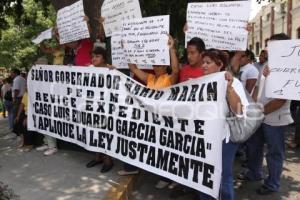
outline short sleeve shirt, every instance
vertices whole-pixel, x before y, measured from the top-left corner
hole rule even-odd
[[[171,80],[170,75],[166,74],[159,76],[156,80],[156,78],[153,74],[149,74],[147,78],[147,87],[151,89],[162,89],[168,87],[172,85],[171,82]]]
[[[29,93],[25,92],[22,99],[22,103],[24,106],[24,110],[26,115],[27,115],[28,107],[28,94]]]
[[[258,77],[259,73],[257,69],[254,65],[250,64],[248,64],[242,67],[241,68],[239,73],[240,79],[240,80],[242,83],[245,88],[246,86],[247,80],[252,79],[258,79]]]
[[[189,79],[193,79],[198,78],[204,75],[204,70],[200,67],[191,67],[190,65],[186,65],[180,70],[179,77],[179,82],[183,82],[189,80]]]
[[[17,97],[22,97],[24,95],[26,86],[26,81],[23,77],[19,76],[15,77],[13,81],[12,92],[14,98],[14,91],[17,90],[19,91],[19,93]]]

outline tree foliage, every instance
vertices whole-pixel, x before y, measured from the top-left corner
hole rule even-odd
[[[48,28],[53,26],[53,22],[55,21],[55,12],[53,8],[49,5],[47,8],[47,15],[45,15],[44,9],[44,5],[40,2],[36,2],[33,0],[23,0],[23,13],[20,17],[18,23],[15,23],[16,19],[14,16],[7,15],[5,18],[8,27],[4,30],[2,28],[2,36],[0,42],[0,66],[10,68],[14,67],[23,68],[29,68],[35,61],[38,56],[39,52],[37,46],[30,41],[42,31]]]
[[[56,10],[73,3],[78,0],[0,0],[0,66],[9,67],[30,67],[35,60],[39,53],[36,45],[32,44],[31,39],[47,28],[52,27],[55,21],[56,11],[55,13],[54,7]],[[140,0],[143,17],[162,15],[170,15],[170,32],[179,42],[179,46],[183,48],[184,39],[183,26],[185,22],[187,3],[190,0]],[[90,17],[92,23],[95,17],[99,17],[100,13],[100,7],[104,0],[83,0],[86,14]],[[195,0],[199,2],[214,1],[216,0]],[[269,0],[257,0],[258,4],[262,1],[271,1]],[[93,29],[97,26],[92,24]]]
[[[24,13],[24,9],[23,2],[25,0],[1,0],[0,3],[0,30],[6,29],[9,28],[8,20],[7,17],[11,17],[14,19],[14,23],[18,24],[19,23],[21,18]],[[34,0],[35,3],[38,3],[43,6],[41,8],[45,16],[47,16],[49,11],[48,9],[50,4],[50,1],[46,0]]]

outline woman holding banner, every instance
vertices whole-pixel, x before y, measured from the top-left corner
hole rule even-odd
[[[226,129],[226,133],[227,137],[224,139],[222,149],[222,176],[220,194],[220,199],[229,200],[234,200],[234,193],[232,169],[233,163],[237,149],[238,149],[238,144],[228,141],[229,129]],[[227,86],[226,99],[228,107],[226,109],[229,113],[229,109],[237,116],[241,116],[243,113],[243,107],[247,105],[248,103],[243,87],[243,86],[239,80],[233,77],[231,73],[227,72],[225,74],[225,78],[228,82]],[[208,49],[203,55],[203,65],[204,75],[207,75],[219,72],[222,68],[228,64],[228,59],[226,55],[222,51],[214,49]],[[203,193],[200,193],[199,196],[201,200],[210,200],[215,198]]]

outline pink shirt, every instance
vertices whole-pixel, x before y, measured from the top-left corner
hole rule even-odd
[[[85,40],[81,40],[79,46],[76,51],[75,60],[75,65],[78,66],[87,66],[91,65],[92,56],[91,56],[93,45],[93,43],[88,39],[83,39]]]

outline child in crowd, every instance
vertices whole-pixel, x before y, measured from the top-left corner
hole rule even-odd
[[[96,157],[85,166],[88,168],[93,167],[99,164],[104,163],[103,168],[102,166],[101,172],[103,173],[107,172],[111,170],[113,166],[113,161],[111,157],[101,153],[96,153]],[[97,67],[105,67],[112,68],[112,67],[106,64],[106,51],[104,48],[100,47],[96,47],[93,51],[92,58],[92,66]]]
[[[172,71],[169,75],[167,70],[169,66],[159,65],[153,65],[154,74],[147,73],[137,68],[138,67],[134,64],[129,64],[129,67],[132,73],[139,79],[144,83],[145,83],[147,88],[149,88],[157,90],[176,84],[178,80],[179,66],[178,60],[177,58],[174,39],[169,34],[169,39],[168,43],[170,52],[171,65]],[[121,175],[137,174],[139,172],[136,167],[127,164],[124,165],[124,170],[119,171],[118,174]],[[163,188],[170,184],[171,182],[170,180],[165,178],[161,178],[161,179],[156,186],[156,188]]]

